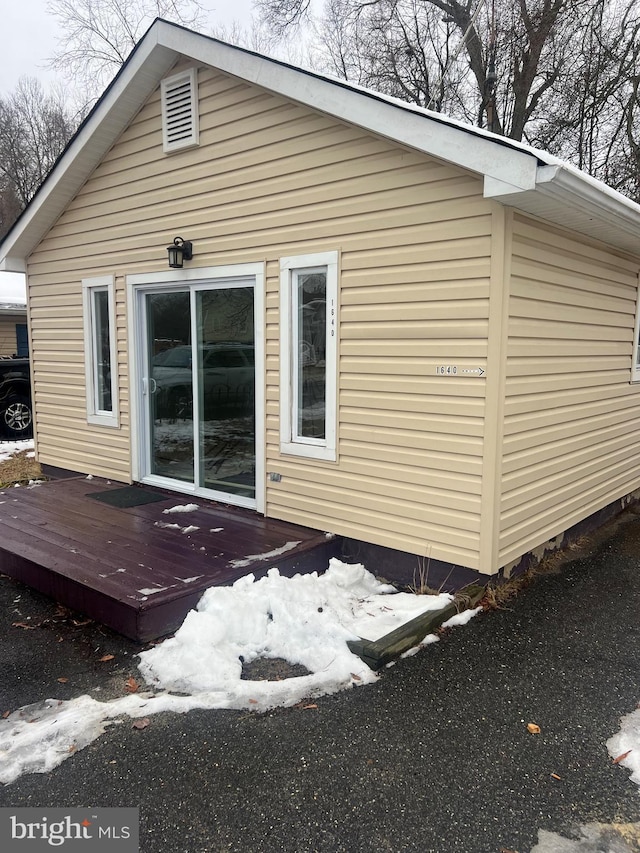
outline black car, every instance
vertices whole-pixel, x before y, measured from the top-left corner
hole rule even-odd
[[[8,439],[17,440],[29,438],[33,435],[33,425],[30,378],[30,362],[28,358],[0,358],[0,439]]]

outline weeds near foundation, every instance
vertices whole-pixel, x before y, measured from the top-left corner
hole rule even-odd
[[[502,609],[509,609],[504,606],[523,589],[531,583],[535,574],[535,570],[529,570],[516,578],[505,580],[491,581],[485,588],[485,592],[481,602],[482,606],[489,610]]]
[[[488,583],[481,604],[487,609],[506,609],[505,605],[521,591],[527,587],[540,576],[557,572],[564,565],[569,562],[591,545],[591,538],[587,536],[582,536],[577,539],[543,557],[539,562],[522,573],[506,579],[497,579]]]
[[[409,587],[409,591],[417,595],[437,595],[441,593],[454,570],[453,566],[438,588],[436,588],[430,584],[429,580],[431,557],[417,557],[417,566],[414,570],[412,583]]]

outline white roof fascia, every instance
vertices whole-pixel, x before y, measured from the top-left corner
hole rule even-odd
[[[535,190],[522,192],[507,183],[488,178],[484,182],[484,196],[566,226],[635,254],[640,250],[640,206],[625,196],[568,164],[557,162],[538,167]]]
[[[131,57],[129,63],[115,79],[86,122],[80,129],[14,227],[9,233],[3,247],[3,256],[0,260],[0,271],[26,273],[26,258],[54,223],[68,202],[72,199],[107,152],[157,86],[158,81],[175,62],[178,57],[173,50],[158,44],[152,28]]]
[[[497,139],[470,133],[455,125],[432,118],[423,110],[418,111],[399,101],[393,102],[383,96],[314,74],[201,36],[188,30],[178,30],[159,20],[159,40],[168,43],[179,52],[230,75],[384,137],[482,175],[490,175],[509,182],[523,191],[535,187],[537,159],[532,153],[502,144],[499,157],[496,150]]]

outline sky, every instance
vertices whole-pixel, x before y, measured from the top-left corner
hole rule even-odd
[[[11,38],[5,39],[0,64],[0,97],[12,94],[21,76],[36,77],[46,90],[57,82],[55,74],[46,67],[48,59],[56,49],[59,32],[55,19],[45,11],[50,0],[27,0],[27,2],[6,4],[2,12],[3,31],[11,34]],[[212,27],[219,23],[229,27],[236,20],[249,27],[252,11],[252,0],[205,0],[204,5],[211,10],[209,21]],[[0,301],[26,301],[24,276],[0,272]]]
[[[25,278],[22,274],[0,272],[0,302],[26,302],[26,295]]]
[[[20,76],[37,77],[46,89],[56,79],[52,72],[46,68],[47,61],[56,48],[59,35],[58,25],[53,17],[46,12],[49,0],[26,0],[26,2],[5,4],[2,11],[2,32],[9,33],[11,37],[4,39],[0,71],[0,97],[14,91]],[[236,19],[248,27],[251,17],[252,0],[204,0],[203,5],[211,10],[209,17],[210,25],[223,24],[229,27]]]

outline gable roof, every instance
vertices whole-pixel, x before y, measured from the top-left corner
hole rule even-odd
[[[146,33],[59,158],[48,177],[0,245],[0,270],[25,272],[27,258],[164,77],[180,58],[186,57],[324,113],[483,176],[484,195],[629,252],[637,252],[640,239],[640,206],[574,167],[542,151],[381,94],[287,64],[157,19]]]

